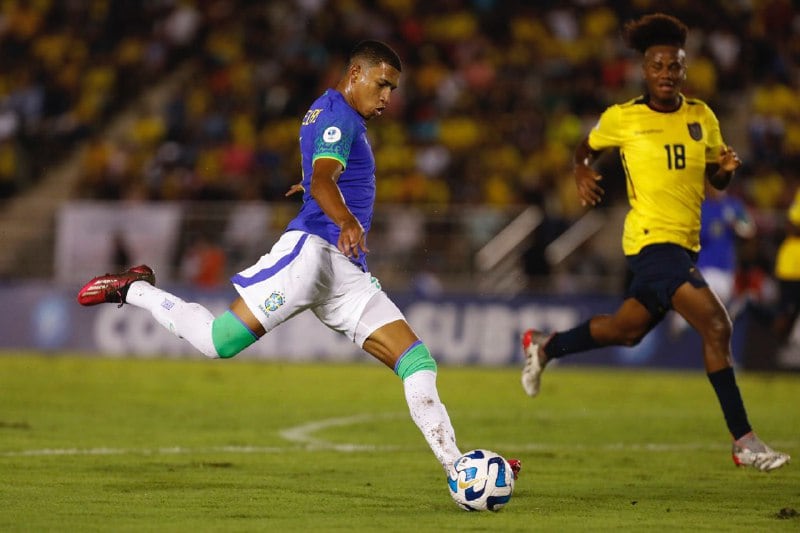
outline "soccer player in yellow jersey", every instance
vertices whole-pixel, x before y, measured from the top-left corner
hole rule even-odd
[[[621,307],[612,315],[598,315],[572,329],[549,335],[530,329],[523,336],[526,363],[522,373],[522,385],[528,395],[535,396],[539,391],[541,373],[549,360],[604,346],[635,345],[673,308],[702,336],[705,369],[717,396],[733,441],[733,459],[736,465],[749,465],[765,472],[788,464],[790,457],[765,445],[753,432],[735,379],[730,348],[732,324],[727,312],[694,265],[699,251],[700,214],[706,180],[717,189],[726,188],[740,163],[737,153],[724,143],[716,116],[704,102],[686,97],[680,91],[686,76],[686,57],[684,47],[688,29],[679,19],[663,14],[652,14],[626,24],[624,34],[628,45],[643,54],[642,72],[647,90],[643,96],[608,108],[574,155],[574,175],[579,197],[584,206],[596,206],[603,198],[602,178],[590,165],[605,148],[619,147],[625,173],[630,210],[625,220],[622,245],[632,276]]]
[[[777,253],[775,268],[775,275],[779,284],[780,296],[776,318],[774,324],[775,333],[782,342],[787,341],[800,311],[800,188],[798,188],[793,201],[788,211],[786,230],[786,236]]]

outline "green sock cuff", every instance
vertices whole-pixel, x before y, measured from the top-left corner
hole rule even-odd
[[[252,331],[235,315],[231,311],[227,311],[214,320],[212,324],[212,340],[215,348],[220,358],[231,358],[256,341],[259,337]]]
[[[428,349],[422,341],[416,341],[399,358],[395,366],[395,373],[403,380],[415,373],[422,370],[429,370],[436,372],[437,366]]]

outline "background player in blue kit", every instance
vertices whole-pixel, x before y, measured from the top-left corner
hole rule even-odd
[[[727,307],[733,297],[737,264],[737,240],[755,237],[756,228],[742,201],[723,190],[718,190],[712,187],[706,187],[706,197],[701,207],[700,251],[696,265],[714,292]]]
[[[268,254],[230,280],[239,294],[226,312],[216,318],[198,303],[189,303],[154,286],[153,270],[143,265],[118,274],[109,274],[92,279],[79,291],[78,300],[83,306],[104,303],[127,303],[149,310],[160,324],[212,358],[231,358],[284,321],[305,310],[311,310],[327,327],[344,334],[377,359],[393,369],[403,381],[406,400],[413,419],[447,473],[460,454],[448,413],[438,395],[436,384],[437,365],[428,350],[368,270],[366,265],[367,241],[375,197],[375,161],[366,134],[366,121],[382,114],[390,102],[391,93],[398,85],[402,68],[399,56],[387,45],[377,41],[363,41],[351,51],[342,79],[313,103],[301,121],[300,135],[303,181],[288,192],[303,191],[303,207]],[[519,461],[510,460],[515,473],[519,470]]]
[[[711,289],[727,309],[732,321],[745,305],[745,298],[735,298],[735,281],[738,264],[737,252],[739,239],[750,239],[756,235],[756,227],[743,202],[735,196],[727,194],[726,190],[718,190],[710,186],[706,186],[706,196],[701,206],[700,249],[696,265]],[[673,314],[672,334],[678,334],[689,326],[679,314]]]

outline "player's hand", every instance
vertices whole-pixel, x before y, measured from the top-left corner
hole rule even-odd
[[[729,173],[735,171],[742,163],[737,153],[729,146],[723,146],[717,158],[717,162],[721,170]]]
[[[296,193],[301,192],[305,192],[305,188],[303,187],[302,183],[299,183],[292,185],[289,189],[285,194],[285,197],[288,197]]]
[[[595,206],[601,202],[604,194],[604,189],[597,183],[603,178],[590,167],[586,165],[577,165],[574,170],[574,174],[578,195],[582,206]]]
[[[369,251],[366,245],[365,233],[357,218],[353,217],[340,226],[340,235],[337,243],[337,247],[344,255],[355,259],[359,257],[361,253],[367,254]]]

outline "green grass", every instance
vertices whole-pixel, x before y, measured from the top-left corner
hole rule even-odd
[[[599,531],[799,531],[800,517],[779,519],[781,508],[800,509],[800,468],[795,464],[770,474],[735,468],[730,460],[728,438],[713,392],[702,372],[668,372],[548,369],[540,398],[529,400],[518,385],[518,369],[440,368],[439,387],[464,451],[481,446],[523,460],[524,469],[510,504],[501,513],[465,513],[449,499],[442,471],[408,415],[398,378],[379,365],[283,364],[246,361],[100,359],[84,357],[7,354],[0,357],[0,531],[532,531]],[[800,452],[800,375],[740,374],[740,385],[753,423],[765,440],[797,457]]]

